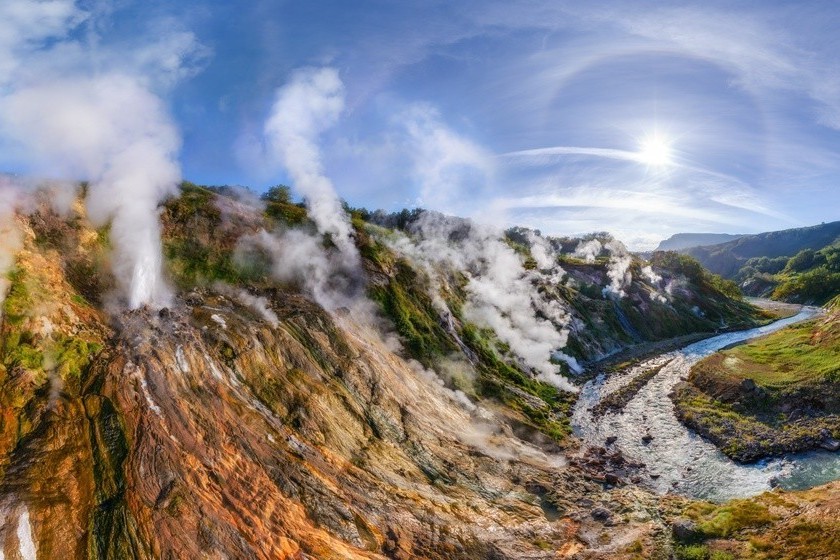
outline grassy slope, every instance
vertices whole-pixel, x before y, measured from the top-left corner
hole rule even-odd
[[[751,461],[769,455],[818,447],[828,432],[835,438],[840,438],[840,312],[834,311],[825,318],[791,327],[749,343],[714,354],[696,365],[687,382],[677,387],[673,395],[678,414],[684,422],[717,444],[729,456],[740,460]]]
[[[748,295],[769,297],[784,301],[823,304],[840,291],[840,221],[816,226],[747,236],[731,242],[711,246],[690,248],[685,251],[696,258],[711,271],[736,281]]]
[[[675,543],[675,559],[680,560],[732,560],[736,559],[775,560],[833,559],[840,548],[840,522],[835,515],[840,501],[840,483],[836,482],[826,486],[803,492],[789,493],[776,490],[745,500],[736,500],[720,505],[701,502],[684,503],[665,516],[672,520],[690,520],[694,530]]]

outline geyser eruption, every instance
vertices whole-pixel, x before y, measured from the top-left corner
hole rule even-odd
[[[24,146],[37,166],[68,177],[80,177],[90,181],[87,197],[88,208],[92,222],[102,225],[111,220],[111,238],[115,248],[114,273],[131,309],[143,305],[162,306],[167,304],[170,292],[163,278],[157,205],[165,196],[175,193],[181,176],[175,159],[180,145],[180,139],[159,98],[148,90],[137,77],[115,74],[86,78],[74,78],[33,85],[17,89],[0,101],[0,115],[4,132]]]
[[[177,78],[189,74],[191,58],[203,52],[191,33],[169,28],[156,30],[153,48],[128,48],[105,44],[98,34],[98,20],[111,11],[95,3],[88,10],[73,0],[10,0],[0,3],[0,136],[8,153],[13,154],[16,165],[33,175],[60,178],[69,184],[83,180],[89,182],[87,200],[91,219],[99,225],[111,223],[111,238],[114,248],[114,272],[126,302],[131,309],[142,305],[165,306],[170,294],[163,277],[157,205],[165,196],[175,192],[181,175],[175,159],[180,147],[180,138],[157,91],[170,87]],[[88,26],[79,33],[81,24]]]

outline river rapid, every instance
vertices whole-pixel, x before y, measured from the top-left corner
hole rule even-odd
[[[786,489],[805,489],[840,478],[840,454],[822,451],[794,454],[749,465],[739,464],[728,458],[713,445],[688,429],[677,420],[672,403],[668,395],[675,385],[686,378],[692,365],[701,359],[729,345],[763,335],[811,318],[822,312],[819,308],[803,307],[797,315],[754,329],[719,335],[644,361],[626,372],[606,379],[602,376],[584,385],[573,413],[572,422],[576,434],[588,445],[604,446],[608,436],[617,438],[611,447],[620,449],[626,457],[647,465],[643,484],[661,493],[674,492],[695,498],[717,501],[753,496],[776,486]],[[626,384],[636,376],[664,363],[663,369],[637,393],[621,412],[595,417],[590,411],[603,397]],[[641,439],[647,435],[653,438],[646,443]]]

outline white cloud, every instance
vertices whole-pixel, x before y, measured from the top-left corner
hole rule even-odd
[[[419,184],[419,203],[437,209],[444,210],[453,202],[468,196],[476,196],[476,191],[491,182],[494,172],[492,154],[467,138],[457,133],[444,123],[439,112],[428,104],[416,104],[396,118],[409,135],[407,148],[413,161],[413,176]]]

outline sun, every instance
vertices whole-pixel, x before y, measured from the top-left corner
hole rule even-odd
[[[639,149],[636,155],[639,161],[651,167],[664,167],[673,164],[671,141],[667,138],[659,133],[654,133],[643,137],[639,143]]]

